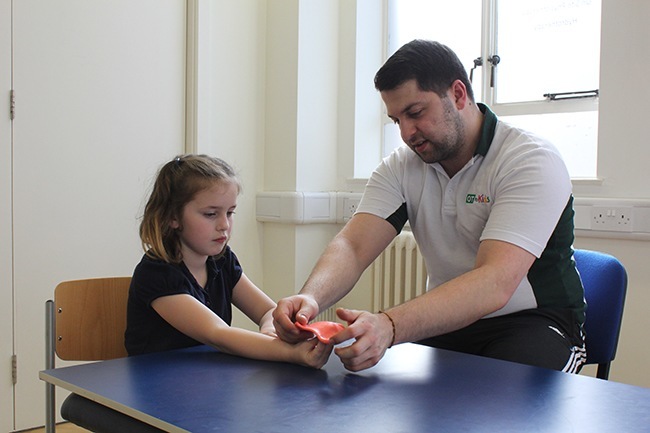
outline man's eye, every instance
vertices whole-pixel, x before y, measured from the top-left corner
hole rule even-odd
[[[416,118],[420,116],[422,112],[422,110],[420,110],[413,112],[409,112],[408,115],[411,118]]]

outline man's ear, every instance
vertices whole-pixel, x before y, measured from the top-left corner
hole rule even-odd
[[[457,79],[451,85],[450,91],[452,96],[452,101],[456,104],[457,109],[462,110],[467,105],[468,99],[467,89],[465,85],[461,80]]]

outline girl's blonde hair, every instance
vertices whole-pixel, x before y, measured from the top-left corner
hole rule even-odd
[[[193,199],[197,193],[219,182],[235,184],[239,194],[242,188],[240,180],[231,166],[221,159],[204,155],[195,155],[189,154],[178,156],[162,166],[158,172],[152,191],[145,208],[139,232],[143,248],[148,256],[170,263],[180,263],[182,259],[180,236],[177,230],[172,228],[173,221],[181,221],[184,206]]]

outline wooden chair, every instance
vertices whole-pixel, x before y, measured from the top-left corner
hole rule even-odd
[[[127,303],[131,277],[108,277],[61,282],[54,290],[54,300],[46,301],[46,369],[54,368],[56,355],[62,360],[73,361],[96,361],[112,359],[128,356],[124,344],[124,334],[126,327]],[[62,405],[61,411],[63,418],[90,431],[101,433],[129,432],[134,433],[160,433],[162,430],[88,399],[73,393],[68,396]],[[55,393],[53,384],[46,384],[46,433],[55,433]]]
[[[126,327],[126,308],[131,277],[111,277],[61,282],[54,290],[54,300],[46,301],[46,369],[55,368],[55,358],[72,361],[94,361],[111,359],[128,356],[124,344],[124,334]],[[46,384],[46,433],[54,433],[56,417],[55,412],[55,394],[54,385]]]

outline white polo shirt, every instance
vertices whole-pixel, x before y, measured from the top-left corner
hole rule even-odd
[[[404,144],[383,160],[370,177],[357,212],[370,213],[386,219],[405,203],[409,223],[427,266],[429,290],[473,269],[480,241],[490,239],[513,243],[540,258],[553,234],[557,231],[559,243],[554,241],[553,248],[557,248],[573,275],[558,275],[538,287],[533,287],[538,278],[524,278],[507,305],[500,310],[486,317],[506,314],[540,306],[575,308],[582,315],[584,308],[581,286],[571,262],[571,248],[573,241],[573,215],[570,177],[559,152],[552,144],[542,138],[498,120],[487,106],[478,104],[485,116],[482,135],[475,155],[451,180],[439,163],[427,164],[413,151]],[[548,273],[549,263],[544,263],[540,270]]]

